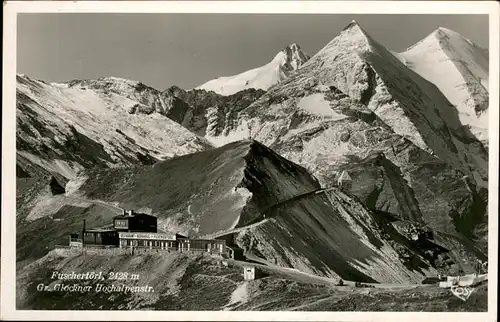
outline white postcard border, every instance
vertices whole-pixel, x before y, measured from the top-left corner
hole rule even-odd
[[[498,156],[499,134],[498,128],[499,104],[499,4],[493,1],[200,1],[194,2],[180,1],[8,1],[4,5],[3,25],[4,29],[2,108],[2,143],[1,268],[1,319],[58,320],[171,320],[268,321],[451,321],[495,321],[497,312],[498,248]],[[16,46],[16,14],[29,12],[47,12],[170,13],[231,13],[350,14],[489,14],[489,47],[490,53],[489,74],[490,94],[489,125],[489,223],[489,265],[488,312],[479,313],[375,312],[258,312],[180,311],[29,311],[15,309],[16,274],[15,248],[16,242],[15,212],[16,208],[15,152]]]

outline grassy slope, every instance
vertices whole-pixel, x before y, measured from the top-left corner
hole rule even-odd
[[[88,180],[81,189],[87,198],[120,202],[121,207],[135,209],[146,207],[152,209],[154,213],[164,218],[181,213],[185,216],[179,220],[189,221],[191,219],[198,223],[186,225],[196,228],[200,223],[197,217],[202,213],[207,225],[202,226],[203,230],[216,230],[229,225],[237,219],[238,211],[227,211],[224,216],[217,216],[223,209],[228,210],[237,202],[238,196],[226,194],[241,181],[240,173],[244,166],[243,156],[248,152],[248,146],[242,144],[238,145],[234,144],[223,148],[184,156],[159,163],[151,167],[139,167],[123,169],[99,170],[91,173],[93,180]],[[193,204],[190,209],[193,216],[189,215],[187,209],[189,204]]]
[[[421,287],[400,290],[321,286],[294,281],[275,273],[247,282],[243,281],[241,267],[235,266],[226,267],[219,265],[218,261],[205,256],[196,255],[166,254],[153,253],[132,256],[128,255],[108,256],[104,254],[70,255],[62,255],[54,251],[45,257],[21,270],[17,278],[17,309],[42,309],[65,310],[69,309],[90,310],[127,310],[131,309],[156,310],[247,310],[353,311],[486,311],[487,285],[478,286],[468,301],[464,302],[453,296],[449,290],[432,287]],[[40,283],[49,284],[56,281],[51,279],[52,272],[56,270],[60,272],[73,272],[101,271],[106,274],[119,271],[139,274],[139,280],[129,280],[114,283],[130,286],[152,285],[155,292],[130,294],[116,293],[101,293],[91,292],[85,293],[43,292],[36,291],[36,286]],[[84,285],[84,281],[65,281],[66,284],[78,283]],[[99,283],[110,284],[110,280]],[[88,285],[98,283],[89,281]]]

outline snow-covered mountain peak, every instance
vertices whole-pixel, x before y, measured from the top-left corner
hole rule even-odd
[[[341,30],[343,31],[351,29],[355,30],[357,32],[364,32],[360,25],[359,24],[356,20],[353,20]]]
[[[446,97],[458,110],[462,124],[467,125],[475,136],[484,142],[488,137],[488,81],[489,58],[487,50],[482,48],[453,30],[439,27],[426,37],[403,52],[396,55],[405,65],[429,81],[435,84]]]
[[[460,38],[467,41],[468,42],[470,42],[471,41],[467,39],[458,33],[450,29],[443,27],[439,27],[432,33],[435,37],[439,38],[454,37]]]
[[[268,145],[279,144],[281,129],[277,129],[275,117],[280,112],[287,117],[297,110],[301,113],[321,110],[320,117],[331,117],[331,106],[322,96],[331,96],[334,90],[338,90],[355,102],[365,106],[396,134],[408,140],[427,153],[433,153],[441,159],[471,176],[474,175],[481,184],[487,173],[484,160],[487,158],[478,141],[464,147],[463,141],[471,139],[471,133],[463,128],[456,110],[436,86],[412,71],[391,52],[366,33],[357,23],[353,22],[341,31],[338,35],[286,80],[271,88],[245,111],[248,115],[237,130],[230,129],[225,137],[240,137],[248,134]],[[271,114],[270,120],[255,116],[267,112]],[[469,173],[471,168],[478,169],[478,174]],[[477,160],[470,157],[477,154]]]
[[[488,64],[487,54],[487,50],[486,50],[460,34],[450,29],[443,27],[439,27],[426,37],[406,49],[404,53],[411,51],[420,50],[423,48],[433,47],[440,48],[446,55],[453,55],[459,58],[465,54],[473,54],[473,51],[478,51],[479,55],[485,56],[481,63]]]
[[[347,41],[354,45],[358,45],[365,46],[368,50],[371,40],[371,38],[355,20],[354,20],[346,26],[335,39],[340,40]]]
[[[289,77],[290,74],[301,67],[310,57],[296,44],[294,43],[282,49],[268,64],[262,66],[233,76],[221,77],[209,81],[196,88],[209,91],[213,91],[222,95],[231,95],[245,89],[251,88],[267,90],[268,88]]]
[[[316,61],[328,61],[332,59],[334,60],[339,54],[346,53],[349,55],[360,55],[366,52],[373,51],[372,42],[373,42],[370,37],[361,27],[357,22],[353,20],[334,38],[324,47],[303,65],[314,65]]]

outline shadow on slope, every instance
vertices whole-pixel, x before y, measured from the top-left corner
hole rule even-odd
[[[434,271],[429,262],[420,252],[404,243],[404,237],[399,236],[400,240],[393,240],[394,236],[389,235],[386,228],[379,223],[377,216],[365,208],[361,203],[338,190],[334,189],[327,191],[320,191],[290,203],[284,203],[279,207],[273,208],[265,215],[268,219],[260,225],[256,225],[237,233],[234,239],[238,246],[276,265],[294,268],[307,273],[335,278],[340,277],[347,280],[367,282],[405,283],[418,282],[426,275]]]

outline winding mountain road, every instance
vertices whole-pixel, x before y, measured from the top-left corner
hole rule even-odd
[[[276,265],[256,256],[247,253],[245,256],[249,261],[229,259],[225,259],[229,264],[245,267],[255,267],[267,271],[274,272],[287,277],[294,281],[319,285],[324,285],[334,287],[342,287],[338,285],[339,279],[319,276],[303,272],[296,269],[284,267]],[[431,287],[434,285],[426,284],[403,284],[381,283],[361,283],[364,285],[370,286],[370,288],[391,289],[410,289],[420,287]],[[355,287],[356,282],[342,279],[343,285],[348,286]]]
[[[279,202],[269,207],[265,211],[259,212],[263,215],[263,219],[259,218],[256,222],[251,222],[243,226],[217,232],[196,237],[202,239],[215,239],[240,232],[244,230],[259,226],[267,222],[270,218],[265,215],[286,204],[287,205],[291,203],[305,198],[313,195],[323,193],[338,188],[333,188],[323,188],[317,189],[313,191],[301,194],[285,200]]]
[[[117,212],[118,213],[123,213],[124,209],[116,206],[108,202],[103,201],[99,200],[90,199],[79,197],[65,195],[64,198],[75,201],[79,202],[83,202],[100,205]]]

